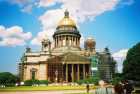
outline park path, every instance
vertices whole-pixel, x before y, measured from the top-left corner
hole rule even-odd
[[[69,93],[67,94],[74,93],[85,93],[87,91],[83,90],[65,90],[61,91],[28,91],[20,92],[22,91],[12,92],[0,92],[0,94],[65,94]],[[92,92],[94,91],[89,91]]]

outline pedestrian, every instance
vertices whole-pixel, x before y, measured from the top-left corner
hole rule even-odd
[[[124,84],[124,88],[125,94],[132,94],[132,92],[134,89],[133,85],[127,80],[126,80]]]
[[[108,88],[103,80],[100,80],[99,83],[100,87],[95,90],[95,94],[113,94],[113,92],[112,88]]]
[[[114,87],[114,90],[115,94],[124,94],[124,92],[123,85],[121,83],[117,83]]]
[[[89,84],[87,84],[86,87],[87,93],[89,93]]]

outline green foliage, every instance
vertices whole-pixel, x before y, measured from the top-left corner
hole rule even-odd
[[[80,80],[76,81],[76,83],[80,85],[84,83],[84,80]]]
[[[27,80],[23,83],[27,86],[38,85],[43,84],[48,85],[49,82],[46,80],[39,80],[34,79],[30,80]]]
[[[86,80],[90,83],[94,83],[93,84],[97,85],[99,80],[100,80],[99,77],[98,77],[94,76],[96,77],[91,77],[88,79]]]
[[[114,77],[111,82],[112,82],[113,85],[118,84],[121,80],[122,82],[122,78],[120,77]]]
[[[39,85],[40,81],[39,83],[39,80],[33,79],[35,80],[27,80],[23,83],[27,86],[38,85]]]
[[[99,77],[95,77],[97,76],[93,77],[92,76],[88,78],[83,80],[78,80],[77,82],[79,85],[84,84],[93,84],[97,85],[99,80],[100,80]]]
[[[0,85],[10,86],[14,86],[17,80],[17,77],[11,73],[7,72],[1,72],[0,75]]]
[[[43,84],[48,85],[49,81],[47,80],[40,80],[40,84]]]
[[[122,79],[123,75],[122,73],[116,73],[115,72],[114,77],[121,77]]]
[[[126,60],[123,62],[123,70],[124,78],[130,80],[140,81],[140,70],[139,72],[140,66],[140,43],[137,44],[130,49],[129,50],[127,54]]]

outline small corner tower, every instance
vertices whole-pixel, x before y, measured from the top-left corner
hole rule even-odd
[[[95,48],[96,44],[95,40],[91,37],[88,37],[84,43],[84,47],[86,52],[90,55],[92,55],[96,53]]]
[[[50,52],[51,48],[51,43],[49,39],[43,39],[42,42],[42,51],[45,52]]]

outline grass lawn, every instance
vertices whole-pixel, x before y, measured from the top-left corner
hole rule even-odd
[[[86,90],[86,86],[20,86],[16,87],[10,87],[0,88],[0,92],[2,92],[7,91],[5,92],[10,91],[45,91],[58,90]],[[90,87],[90,90],[93,89],[97,88],[95,86],[93,87],[94,86]],[[136,87],[135,90],[140,90],[140,88],[138,87]],[[80,93],[70,93],[73,94],[82,94]],[[82,93],[85,94],[87,93]]]
[[[56,90],[84,90],[87,88],[84,86],[20,86],[18,87],[10,87],[0,88],[0,91],[43,91]],[[90,88],[93,89],[93,87]]]

